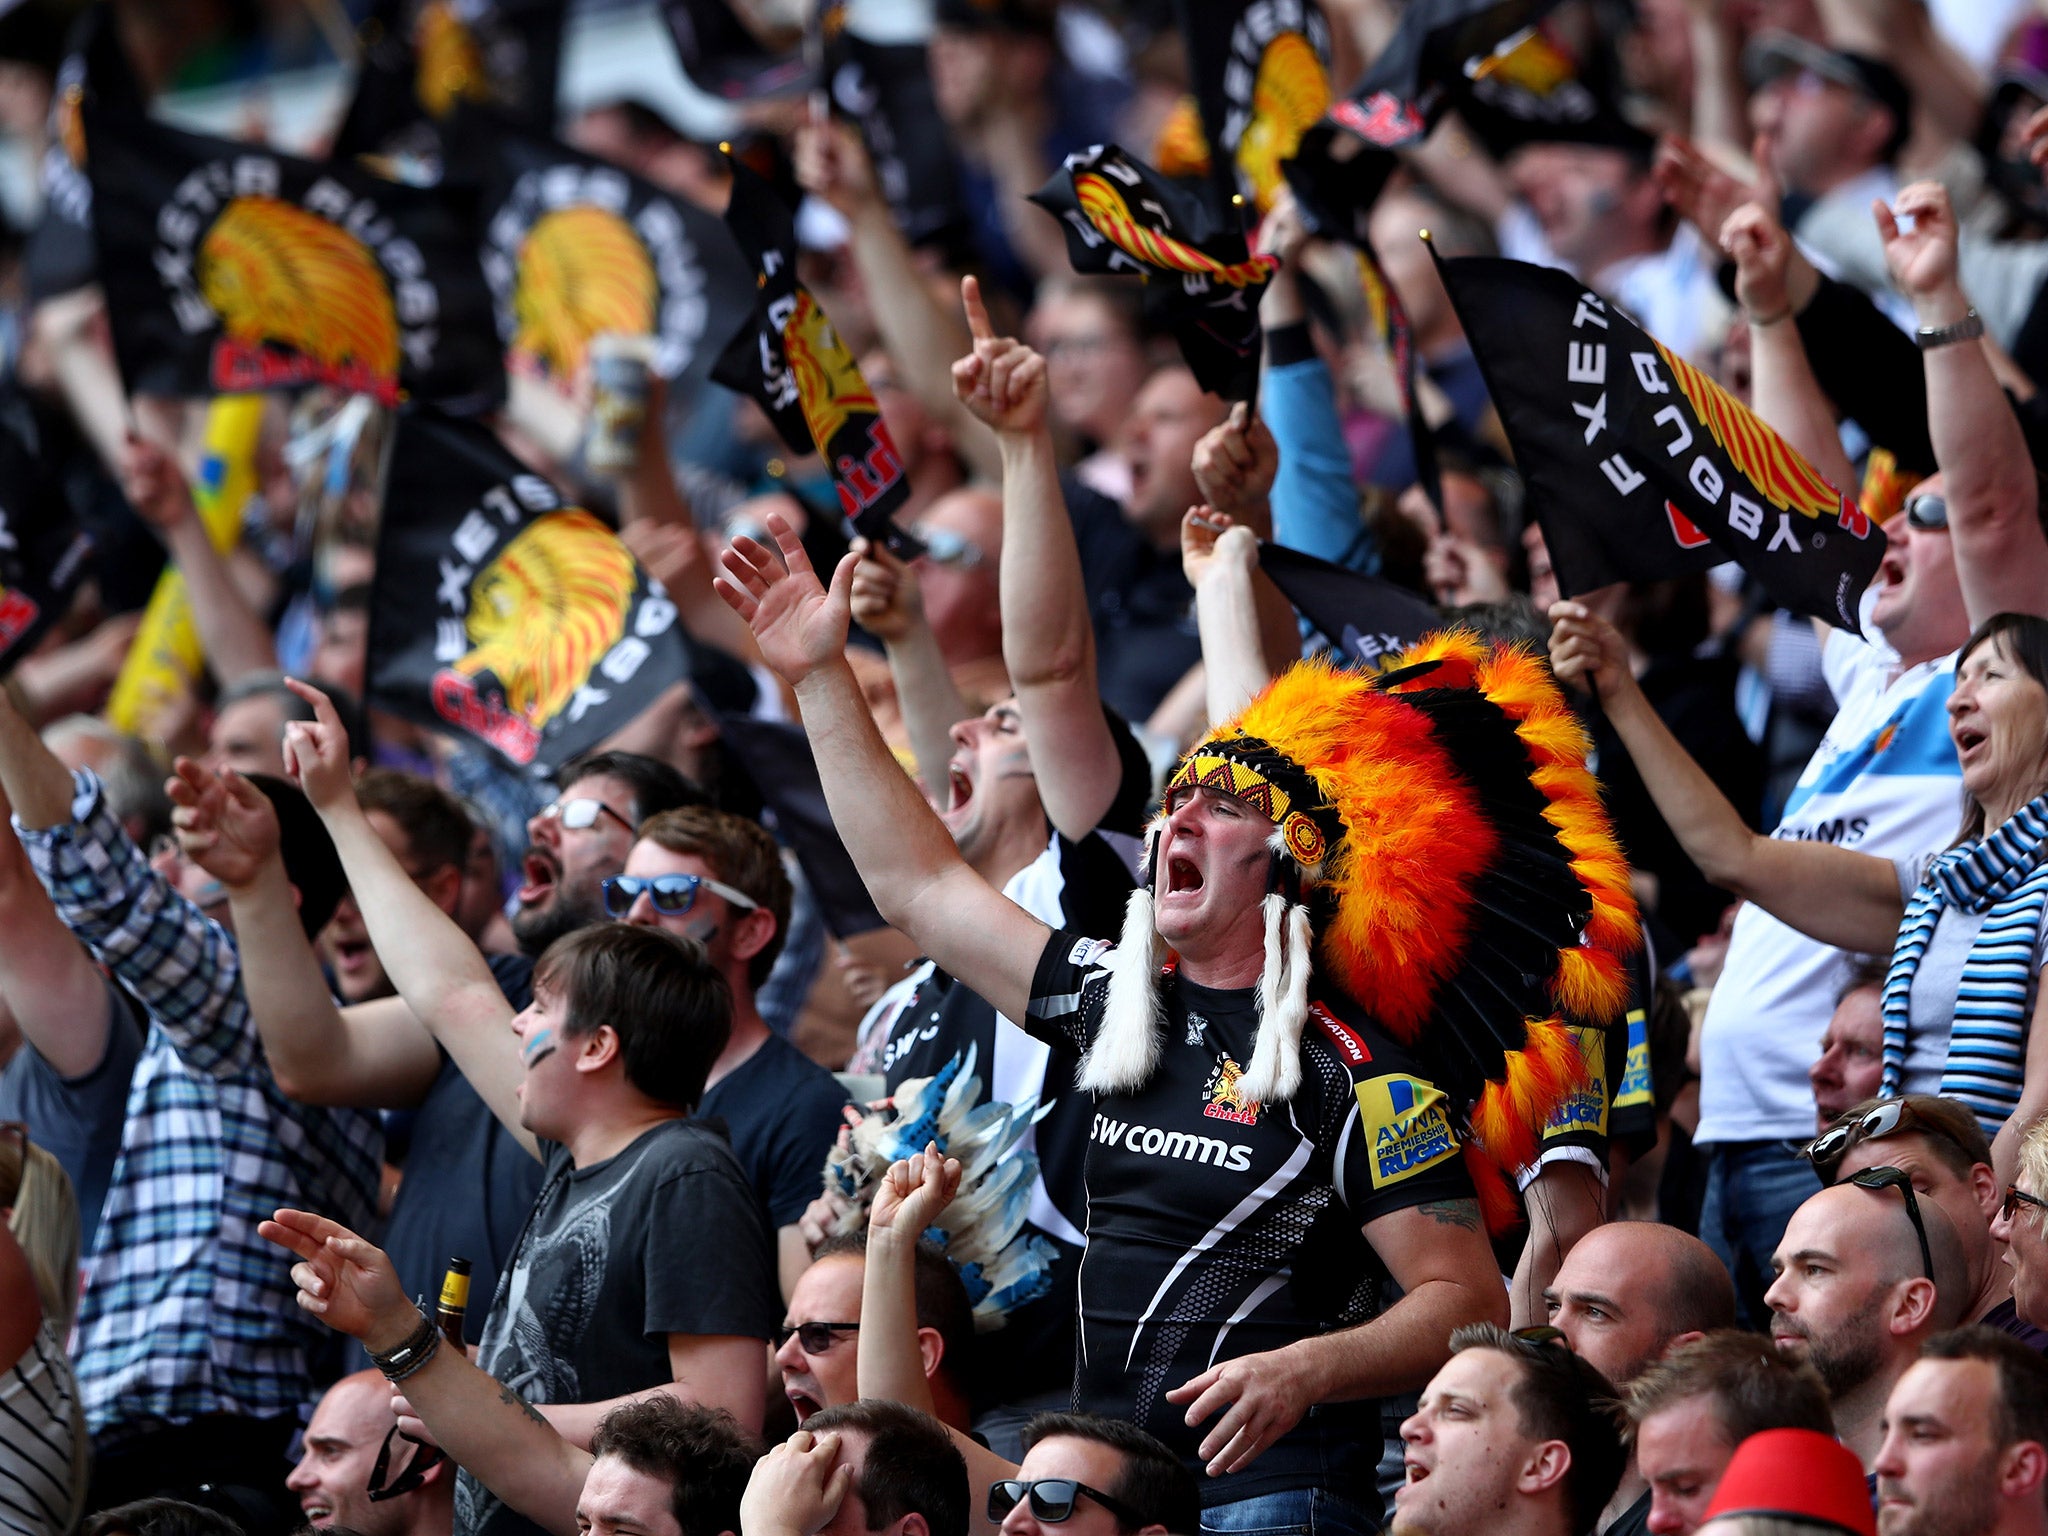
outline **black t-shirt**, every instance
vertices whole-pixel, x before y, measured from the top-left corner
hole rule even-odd
[[[1128,719],[1145,719],[1201,655],[1193,610],[1193,593],[1184,576],[1178,551],[1158,548],[1132,525],[1115,502],[1067,475],[1062,482],[1078,549],[1097,647],[1098,686],[1104,700]]]
[[[541,1186],[544,1168],[496,1118],[444,1051],[440,1072],[414,1117],[402,1179],[386,1229],[384,1245],[408,1294],[436,1298],[450,1256],[471,1261],[471,1301],[463,1324],[466,1342],[479,1343],[488,1306]],[[509,1005],[520,1011],[531,1001],[532,960],[524,956],[490,956],[491,969]]]
[[[697,1112],[699,1119],[723,1121],[735,1155],[759,1197],[772,1238],[777,1229],[795,1224],[823,1188],[823,1170],[850,1099],[835,1077],[783,1038],[771,1033],[759,1049],[704,1093]]]
[[[659,1123],[610,1159],[575,1169],[565,1148],[549,1143],[545,1182],[498,1287],[477,1362],[488,1373],[532,1404],[589,1403],[656,1387],[672,1380],[668,1335],[768,1337],[781,1314],[773,1252],[757,1200],[723,1134],[694,1119]],[[531,1536],[540,1529],[510,1511],[466,1472],[457,1485],[455,1530],[467,1536]]]
[[[1218,991],[1173,976],[1166,985],[1166,1032],[1159,1067],[1142,1091],[1095,1098],[1087,1157],[1088,1245],[1080,1275],[1080,1355],[1074,1391],[1076,1407],[1129,1421],[1159,1437],[1198,1469],[1197,1449],[1211,1422],[1191,1430],[1163,1395],[1222,1360],[1273,1349],[1375,1318],[1388,1272],[1360,1231],[1377,1217],[1430,1202],[1473,1197],[1444,1095],[1422,1076],[1412,1056],[1349,1005],[1314,1004],[1303,1044],[1303,1086],[1285,1107],[1246,1103],[1238,1088],[1242,1063],[1250,1060],[1258,1022],[1254,988]],[[1320,1405],[1241,1474],[1201,1480],[1205,1506],[1297,1487],[1326,1486],[1374,1509],[1381,1437],[1378,1403],[1368,1400]],[[1108,992],[1107,944],[1065,931],[1053,934],[1037,965],[1028,1028],[1067,1052],[1084,1051],[1100,1024]]]

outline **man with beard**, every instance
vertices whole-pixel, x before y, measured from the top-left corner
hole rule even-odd
[[[1810,1361],[1829,1389],[1838,1438],[1869,1468],[1880,1450],[1885,1400],[1930,1336],[1958,1322],[1972,1292],[1959,1238],[1939,1205],[1921,1203],[1898,1169],[1874,1169],[1811,1197],[1794,1213],[1773,1262],[1778,1276],[1764,1297],[1772,1313],[1771,1338],[1786,1359]]]
[[[1980,1325],[1935,1336],[1895,1387],[1886,1406],[1885,1437],[1875,1465],[1880,1536],[2041,1536],[2048,1528],[2048,1362],[2008,1335]]]
[[[357,987],[340,975],[345,1006],[338,1006],[289,912],[274,900],[276,869],[261,873],[266,851],[226,836],[192,858],[225,886],[236,921],[248,925],[245,984],[267,1056],[285,1093],[304,1104],[416,1112],[407,1170],[385,1239],[409,1293],[433,1294],[451,1254],[471,1260],[474,1294],[487,1302],[539,1189],[539,1166],[514,1139],[375,964],[377,985]],[[532,818],[512,926],[521,954],[486,957],[506,1001],[516,1011],[530,1003],[533,960],[557,938],[604,919],[602,884],[622,870],[640,819],[704,798],[670,766],[632,753],[600,753],[574,761],[562,772],[560,798]],[[439,878],[460,822],[464,850],[470,822],[458,803],[422,779],[373,773],[358,788],[366,812],[400,863],[443,912],[453,913],[460,883]],[[214,827],[231,811],[227,786],[194,773],[184,815],[190,827]],[[471,1343],[480,1339],[484,1305],[472,1306],[464,1324]],[[260,816],[262,807],[242,795],[242,811]]]

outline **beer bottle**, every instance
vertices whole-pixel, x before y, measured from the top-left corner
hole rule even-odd
[[[455,1257],[450,1259],[443,1281],[436,1310],[436,1324],[445,1339],[459,1349],[464,1347],[463,1328],[471,1281],[471,1264],[466,1258]]]

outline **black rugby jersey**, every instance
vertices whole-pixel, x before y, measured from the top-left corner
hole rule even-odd
[[[1076,1407],[1133,1422],[1159,1437],[1198,1469],[1198,1444],[1215,1420],[1191,1430],[1164,1395],[1222,1360],[1275,1349],[1377,1317],[1388,1271],[1361,1234],[1362,1225],[1403,1208],[1473,1197],[1444,1094],[1422,1075],[1414,1057],[1350,1005],[1314,1004],[1303,1048],[1303,1084],[1291,1104],[1267,1107],[1246,1100],[1239,1084],[1258,1026],[1254,989],[1215,990],[1173,976],[1167,982],[1167,1033],[1159,1068],[1142,1091],[1095,1098],[1086,1162],[1088,1241],[1081,1269]],[[1224,1503],[1286,1488],[1327,1485],[1372,1508],[1381,1435],[1376,1401],[1322,1404],[1241,1474],[1201,1479],[1205,1505]],[[1106,943],[1065,932],[1053,934],[1038,963],[1028,1029],[1067,1052],[1084,1051],[1100,1025],[1108,988]]]

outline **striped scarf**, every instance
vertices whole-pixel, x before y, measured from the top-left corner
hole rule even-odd
[[[1936,857],[1906,907],[1882,994],[1884,1057],[1883,1093],[1893,1097],[1901,1091],[1909,1028],[1909,1002],[1914,977],[1943,912],[1948,906],[1986,916],[1963,964],[1940,1092],[1971,1107],[1988,1135],[1995,1135],[2017,1107],[2024,1080],[2028,995],[2048,888],[2048,794],[2029,802],[1993,832],[1977,842],[1953,848]]]

